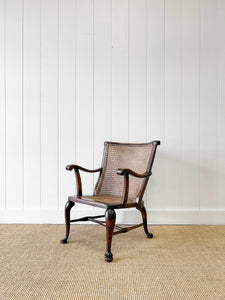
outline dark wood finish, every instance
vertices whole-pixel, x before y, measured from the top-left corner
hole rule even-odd
[[[127,208],[136,207],[138,206],[138,204],[133,202],[131,203],[127,202],[125,206],[123,203],[122,200],[123,197],[121,195],[121,199],[119,203],[115,203],[100,202],[92,200],[92,201],[87,197],[86,196],[80,197],[74,196],[70,196],[69,199],[71,201],[96,207],[106,209],[108,208],[119,209]]]
[[[111,144],[118,145],[133,146],[136,146],[150,144],[157,146],[160,145],[160,141],[159,140],[155,140],[153,141],[152,141],[148,143],[124,143],[118,142],[106,141],[105,140],[104,145],[110,144],[109,143]]]
[[[72,223],[73,222],[88,221],[92,221],[96,219],[97,218],[101,218],[106,216],[104,215],[100,215],[98,216],[90,216],[84,217],[77,219],[71,220],[70,222]]]
[[[118,170],[117,168],[117,174],[120,175],[131,175],[138,178],[143,178],[151,176],[152,172],[148,172],[141,174],[137,173],[130,169],[123,169],[119,168]]]
[[[70,171],[74,169],[78,169],[86,172],[92,173],[102,171],[102,168],[95,169],[93,170],[87,169],[78,165],[68,165],[65,167],[67,168],[65,169]]]
[[[106,244],[105,261],[110,262],[114,259],[111,250],[112,236],[117,234],[124,233],[139,227],[143,226],[145,233],[148,238],[152,238],[153,234],[148,231],[146,210],[142,199],[150,176],[154,160],[157,147],[160,143],[160,141],[154,141],[150,143],[140,144],[105,142],[104,152],[101,169],[90,170],[78,165],[67,165],[66,169],[70,171],[74,170],[75,174],[77,190],[77,195],[69,197],[65,207],[66,235],[61,241],[61,243],[67,243],[70,231],[70,223],[81,221],[91,221],[106,227]],[[106,148],[109,145],[130,146],[134,147],[151,145],[151,151],[150,158],[148,161],[146,172],[142,173],[138,173],[131,169],[125,168],[118,168],[116,172],[118,176],[124,176],[123,192],[121,197],[102,194],[100,198],[96,192],[98,185],[102,181],[101,177],[104,170],[104,164],[107,153]],[[135,207],[141,212],[143,223],[125,228],[115,225],[116,217],[115,209],[132,208],[130,207]],[[105,215],[95,216],[88,216],[70,221],[70,211],[75,202],[102,208],[106,209]],[[82,184],[79,170],[90,173],[99,172],[99,176],[92,196],[82,196]],[[132,176],[143,180],[137,195],[133,201],[129,196],[129,179]],[[105,221],[96,220],[97,218],[101,218],[105,216]],[[118,230],[114,232],[114,228]]]
[[[112,237],[114,229],[116,217],[116,214],[114,210],[112,209],[108,209],[105,214],[106,222],[106,248],[105,257],[105,261],[110,262],[113,260],[113,255],[111,251],[111,247]]]
[[[124,187],[123,192],[122,205],[125,206],[127,205],[127,202],[129,190],[129,173],[125,173],[124,176]]]
[[[129,190],[129,175],[139,178],[149,178],[147,177],[151,176],[152,172],[148,172],[141,174],[137,173],[130,169],[122,169],[121,168],[117,169],[117,175],[123,175],[124,177],[124,185],[123,198],[122,203],[125,207],[127,203],[127,201]]]
[[[115,226],[116,230],[117,229],[119,230],[115,232],[112,234],[114,235],[122,233],[125,233],[129,231],[137,228],[142,226],[144,224],[142,223],[140,224],[139,224],[132,226],[124,228],[119,226]]]
[[[66,205],[65,206],[65,216],[66,230],[66,234],[64,238],[60,240],[62,241],[59,241],[63,244],[67,243],[68,237],[69,237],[70,229],[70,213],[71,209],[74,205],[74,202],[70,201],[67,201]]]
[[[80,175],[79,170],[81,170],[89,173],[100,172],[101,175],[102,169],[102,168],[97,169],[93,170],[90,170],[82,167],[78,165],[67,165],[66,168],[66,170],[72,171],[73,169],[75,172],[76,183],[77,191],[77,196],[82,196],[82,184]]]
[[[147,221],[147,216],[145,207],[143,205],[142,207],[138,206],[137,209],[141,212],[143,220],[143,224],[144,230],[146,234],[147,237],[149,238],[153,238],[153,234],[148,232]]]

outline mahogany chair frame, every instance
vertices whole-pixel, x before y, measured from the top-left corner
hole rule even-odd
[[[124,233],[139,227],[143,226],[147,238],[153,238],[153,234],[148,231],[146,210],[142,199],[150,176],[152,175],[152,168],[156,152],[157,146],[160,145],[160,141],[156,140],[146,144],[152,144],[152,149],[146,172],[141,174],[127,168],[122,169],[118,168],[116,173],[120,176],[124,176],[124,182],[123,193],[121,203],[117,203],[115,204],[95,201],[91,202],[82,198],[82,183],[80,173],[80,171],[91,173],[99,172],[99,176],[95,187],[94,194],[95,195],[96,188],[101,176],[103,169],[103,162],[101,168],[90,170],[80,166],[71,164],[66,166],[66,170],[70,171],[74,170],[75,174],[77,191],[77,195],[68,197],[68,200],[65,206],[65,217],[66,233],[64,238],[59,241],[63,244],[67,243],[70,231],[70,223],[85,221],[90,221],[106,227],[106,242],[105,261],[110,262],[113,260],[113,255],[111,251],[112,236],[117,234]],[[125,228],[115,225],[116,217],[115,209],[119,209],[130,208],[134,207],[141,212],[143,223]],[[105,209],[105,214],[94,216],[86,216],[78,219],[70,220],[70,213],[71,209],[75,204],[76,202]],[[130,176],[143,179],[143,182],[135,202],[128,203],[129,187],[129,180]],[[104,145],[110,144],[123,145],[131,145],[135,146],[142,145],[147,145],[145,144],[123,143],[105,142]],[[100,218],[105,218],[105,221],[95,220]],[[104,154],[103,159],[104,161]]]

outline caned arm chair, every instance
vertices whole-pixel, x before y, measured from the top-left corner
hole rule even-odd
[[[74,169],[76,181],[77,191],[77,196],[69,196],[65,208],[66,235],[61,241],[61,243],[67,243],[70,231],[70,223],[80,221],[91,221],[97,223],[106,227],[106,244],[105,261],[110,262],[114,259],[111,250],[112,235],[123,233],[136,228],[142,226],[148,238],[152,238],[153,234],[148,232],[147,223],[146,210],[142,198],[150,176],[157,147],[161,141],[152,141],[154,142],[138,144],[124,143],[105,142],[102,164],[101,168],[93,170],[89,170],[77,165],[69,165],[65,168],[70,171]],[[116,216],[115,209],[133,208],[134,207],[141,212],[143,221],[141,224],[124,228],[119,226],[115,226]],[[76,202],[105,209],[105,214],[96,216],[88,216],[70,221],[70,211]],[[82,184],[80,175],[80,171],[92,173],[99,172],[99,176],[94,190],[93,195],[82,195]],[[104,217],[105,221],[95,220]]]

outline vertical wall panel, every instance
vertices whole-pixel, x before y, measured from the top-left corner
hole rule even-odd
[[[200,97],[200,208],[208,209],[217,207],[217,184],[218,176],[217,172],[218,156],[218,97],[217,81],[218,77],[217,74],[218,62],[217,33],[217,13],[218,15],[217,7],[214,0],[201,1],[201,66]]]
[[[182,99],[183,103],[182,120],[183,126],[182,135],[183,157],[183,177],[182,204],[184,209],[198,209],[199,203],[199,127],[199,50],[200,52],[199,41],[200,36],[199,29],[200,16],[199,5],[199,1],[193,0],[184,0],[183,3],[183,75],[182,80],[183,84],[183,95]]]
[[[105,140],[111,140],[111,0],[95,0],[94,3],[94,69],[94,167],[97,168],[101,166],[101,162],[103,150],[103,144]],[[94,178],[98,177],[99,173]]]
[[[51,0],[41,1],[41,206],[44,208],[57,208],[58,204],[58,127],[58,2]]]
[[[5,5],[6,5],[5,1],[0,1],[0,167],[0,208],[5,208],[5,195],[6,197],[5,188],[5,134]]]
[[[6,76],[6,151],[6,164],[7,168],[6,173],[6,194],[7,208],[23,208],[23,101],[22,78],[23,74],[22,65],[22,43],[23,39],[22,34],[22,11],[23,13],[22,0],[7,0],[6,3]]]
[[[141,142],[146,141],[146,102],[146,57],[146,11],[147,9],[146,4],[146,0],[130,0],[129,37],[129,141],[137,142]]]
[[[75,186],[74,174],[65,170],[66,164],[76,163],[88,168],[100,167],[104,140],[139,142],[157,139],[162,140],[157,153],[150,182],[144,200],[154,223],[179,222],[183,211],[189,222],[222,222],[225,205],[225,87],[225,5],[223,0],[34,0],[1,0],[0,5],[0,210],[4,212],[2,220],[30,222],[33,210],[36,220],[42,222],[46,210],[52,214],[52,222],[60,222],[55,211],[61,211],[69,194],[74,194]],[[84,193],[92,193],[96,176],[82,173]],[[208,210],[216,218],[208,220]],[[38,209],[44,212],[39,216],[35,215]],[[84,208],[78,205],[75,213]],[[19,208],[20,214],[12,213]]]
[[[93,44],[93,0],[79,0],[77,3],[77,45],[76,49],[77,53],[76,58],[76,162],[81,165],[90,169],[94,168],[93,167],[93,131],[94,133],[93,124]],[[93,192],[93,174],[82,173],[83,182],[85,183],[84,188],[84,193],[89,193]]]
[[[23,48],[23,92],[23,117],[24,149],[24,208],[40,208],[40,130],[40,1],[34,0],[24,0],[23,31],[24,35]]]
[[[170,1],[166,0],[165,9],[165,145],[166,149],[165,154],[166,158],[165,167],[165,202],[166,208],[181,208],[182,184],[182,99],[182,23],[182,2],[179,0],[172,0]]]
[[[148,206],[154,209],[164,209],[164,142],[165,126],[164,122],[165,104],[165,100],[164,95],[165,91],[164,87],[165,83],[164,78],[165,67],[164,38],[165,31],[164,16],[164,0],[150,0],[148,3],[148,13],[147,36],[147,114],[147,141],[157,140],[161,140],[161,145],[158,147],[153,169],[153,175],[150,179],[148,187]]]
[[[129,133],[128,138],[129,142],[146,142],[147,136],[146,137],[147,115],[147,92],[146,94],[147,88],[146,82],[147,80],[147,69],[146,65],[147,63],[146,46],[147,14],[147,0],[130,0],[129,15],[129,64],[128,68],[129,72],[129,118]],[[147,194],[146,192],[143,199],[146,204]]]
[[[76,36],[76,2],[73,0],[60,0],[59,5],[59,201],[60,207],[63,207],[68,196],[74,194],[75,188],[74,175],[65,170],[65,165],[75,163],[75,100],[76,102],[75,93],[75,68],[76,46],[75,42]]]
[[[219,0],[218,4],[218,209],[225,209],[225,83],[225,25],[225,1]]]
[[[129,25],[128,27],[129,17],[129,0],[119,1],[121,0],[112,0],[112,140],[119,141],[128,141],[128,70],[128,58],[129,60],[128,51],[128,33]]]

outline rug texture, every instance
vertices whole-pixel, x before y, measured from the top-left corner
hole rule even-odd
[[[72,225],[70,238],[68,244],[59,244],[60,238],[64,237],[64,226],[60,225],[0,225],[0,300],[51,299],[174,299],[225,299],[225,226],[149,226],[150,231],[154,234],[154,239],[147,239],[141,227],[128,233],[118,235],[113,237],[112,248],[114,259],[112,263],[104,262],[105,242],[105,230],[102,226],[90,225]]]

